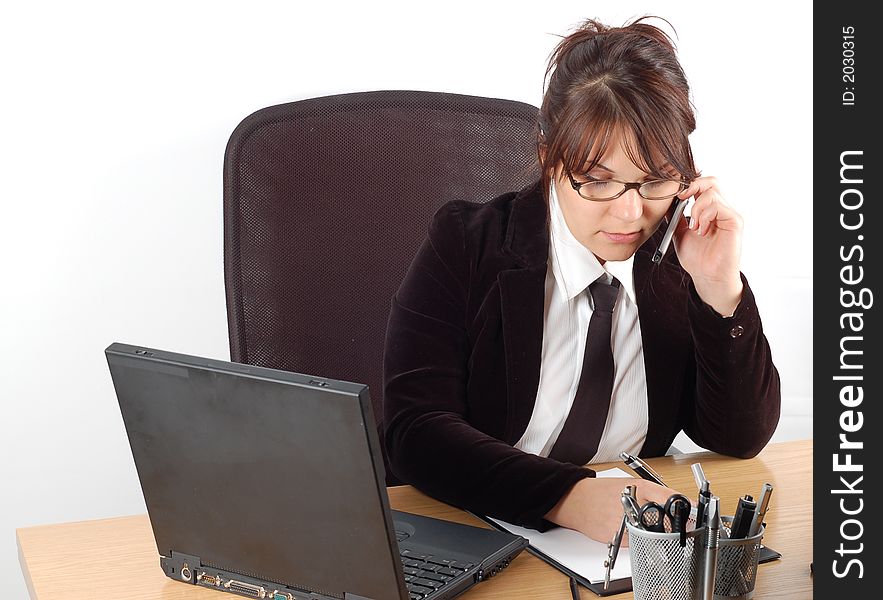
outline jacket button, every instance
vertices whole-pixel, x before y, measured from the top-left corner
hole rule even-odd
[[[732,338],[736,338],[740,337],[743,333],[744,329],[741,325],[737,325],[730,330],[730,334]]]

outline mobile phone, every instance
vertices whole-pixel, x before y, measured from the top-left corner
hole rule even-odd
[[[683,214],[691,198],[679,200],[674,207],[674,210],[665,233],[659,245],[652,258],[652,262],[659,263],[667,250],[678,224],[679,220]]]

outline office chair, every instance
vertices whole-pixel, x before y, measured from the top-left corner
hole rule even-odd
[[[447,200],[487,201],[503,192],[518,190],[540,176],[536,163],[536,107],[521,102],[445,93],[418,91],[375,91],[319,97],[265,108],[245,118],[233,132],[226,149],[224,169],[224,266],[231,361],[368,384],[376,421],[382,430],[382,363],[385,332],[391,301],[437,210]],[[387,467],[388,483],[396,483]]]

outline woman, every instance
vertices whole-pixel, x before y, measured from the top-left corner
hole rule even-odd
[[[698,176],[687,137],[696,128],[686,79],[667,34],[640,19],[622,28],[609,28],[591,19],[557,46],[547,69],[549,80],[539,116],[538,157],[542,175],[538,182],[485,203],[451,202],[440,209],[393,302],[385,345],[384,436],[392,470],[397,477],[450,504],[540,530],[557,525],[574,528],[599,541],[610,540],[621,519],[622,479],[599,478],[584,464],[617,460],[621,450],[645,456],[663,455],[681,429],[705,449],[746,458],[760,451],[774,432],[779,416],[779,380],[748,283],[739,270],[742,218],[726,204],[715,178]],[[679,222],[671,249],[657,265],[651,261],[675,202],[693,197],[691,220]],[[638,480],[638,500],[664,502],[673,490]]]

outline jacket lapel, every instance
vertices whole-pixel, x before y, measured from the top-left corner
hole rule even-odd
[[[648,408],[648,429],[646,439],[640,454],[644,456],[654,456],[664,453],[672,442],[676,425],[679,421],[678,409],[684,385],[684,365],[689,364],[690,332],[686,320],[686,308],[684,292],[686,283],[685,275],[677,260],[674,248],[670,248],[663,261],[657,265],[652,264],[651,257],[661,239],[665,228],[663,223],[655,234],[636,253],[634,264],[634,277],[641,332],[647,386]]]
[[[520,190],[513,203],[502,250],[516,261],[517,268],[501,271],[498,277],[501,294],[501,309],[506,367],[508,409],[505,438],[508,443],[516,443],[526,429],[533,411],[539,382],[542,347],[546,268],[549,248],[547,207],[539,182]]]

